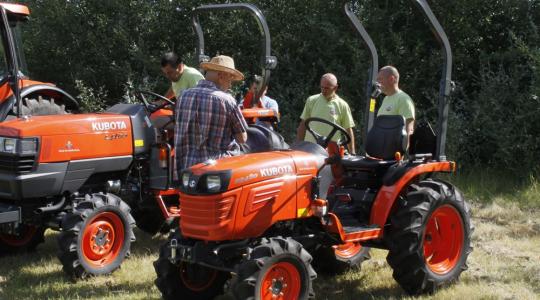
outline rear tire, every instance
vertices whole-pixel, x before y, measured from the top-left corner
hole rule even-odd
[[[20,233],[19,235],[12,235],[0,233],[0,255],[10,255],[27,252],[34,251],[38,245],[44,242],[44,234],[45,228],[29,225],[21,224]]]
[[[214,299],[215,297],[224,293],[224,286],[230,276],[227,272],[220,271],[196,264],[182,262],[178,265],[172,264],[169,260],[171,253],[169,245],[172,238],[179,240],[183,237],[177,232],[172,235],[168,242],[160,247],[160,254],[158,260],[154,262],[154,266],[157,276],[155,283],[161,293],[163,298],[167,300],[183,299],[198,300]]]
[[[399,204],[395,213],[391,218],[391,227],[388,233],[387,241],[390,249],[386,260],[393,269],[393,278],[411,295],[431,293],[458,280],[461,273],[467,269],[466,259],[472,250],[470,243],[470,239],[473,228],[470,219],[470,210],[460,191],[450,184],[441,181],[431,180],[425,180],[416,185],[411,186],[411,190]]]
[[[23,100],[22,111],[23,115],[31,115],[35,116],[48,115],[52,115],[67,114],[64,104],[60,105],[56,104],[54,99],[45,99],[41,96],[38,96],[38,100],[34,99],[26,98]]]
[[[370,249],[369,247],[364,247],[359,243],[348,243],[332,247],[319,247],[313,255],[313,266],[316,271],[327,275],[335,275],[342,274],[351,269],[358,271],[361,271],[361,264],[366,260],[371,258],[369,253]]]
[[[64,272],[75,278],[84,278],[90,275],[102,275],[111,273],[119,268],[124,259],[129,256],[131,242],[135,241],[133,230],[135,222],[131,215],[129,206],[115,195],[98,193],[86,196],[84,200],[77,203],[72,212],[66,214],[62,221],[62,231],[58,237],[59,251],[58,257],[62,263]]]
[[[316,273],[310,264],[312,259],[311,255],[304,249],[300,243],[290,238],[266,238],[262,240],[261,244],[253,249],[250,259],[240,265],[237,278],[233,281],[231,289],[236,299],[255,299],[259,300],[276,299],[309,299],[314,297],[312,282],[316,277]]]

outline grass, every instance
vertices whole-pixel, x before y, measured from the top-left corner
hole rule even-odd
[[[352,271],[337,277],[319,277],[314,282],[317,299],[475,299],[540,299],[540,183],[534,178],[518,185],[503,177],[466,174],[453,180],[465,193],[471,204],[475,228],[472,241],[474,249],[468,261],[469,269],[462,274],[460,282],[431,296],[410,297],[392,280],[391,271],[385,260],[386,250],[372,250],[372,259],[364,263],[361,271]],[[16,256],[0,258],[0,299],[159,299],[160,295],[153,283],[155,276],[152,263],[157,257],[159,245],[165,241],[164,237],[150,237],[136,230],[138,240],[132,247],[132,256],[112,275],[74,282],[64,275],[56,256],[56,232],[47,231],[45,243],[39,246],[38,252]]]

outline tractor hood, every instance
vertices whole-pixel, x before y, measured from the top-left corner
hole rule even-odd
[[[37,149],[40,162],[51,162],[129,155],[133,154],[132,133],[132,124],[129,116],[116,114],[81,114],[77,115],[60,115],[38,116],[11,120],[0,123],[0,138],[20,140],[34,139],[37,143]]]
[[[255,153],[232,157],[223,158],[218,160],[205,162],[194,166],[182,172],[180,176],[182,191],[188,194],[210,194],[223,192],[254,183],[281,177],[285,177],[289,176],[294,177],[304,175],[315,175],[318,169],[324,161],[324,157],[300,151],[294,151],[279,151]]]

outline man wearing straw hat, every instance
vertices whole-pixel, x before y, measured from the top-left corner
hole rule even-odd
[[[196,87],[184,91],[176,105],[175,113],[175,143],[176,167],[178,172],[183,169],[208,160],[229,156],[240,147],[237,143],[245,143],[247,139],[247,125],[233,97],[227,92],[231,87],[233,81],[243,80],[243,74],[236,69],[232,57],[219,55],[206,62],[201,63],[201,68],[206,71],[205,79],[200,81]]]

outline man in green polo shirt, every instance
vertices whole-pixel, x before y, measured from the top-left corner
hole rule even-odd
[[[195,87],[199,81],[205,77],[196,69],[186,66],[178,55],[173,52],[167,52],[162,56],[161,63],[161,69],[166,78],[171,81],[171,86],[164,96],[167,98],[178,98],[181,94],[183,90],[190,88]]]
[[[341,98],[336,94],[338,83],[336,76],[330,73],[322,75],[320,83],[321,93],[310,96],[307,100],[301,116],[301,121],[297,129],[297,141],[304,141],[315,142],[314,137],[310,134],[306,134],[306,129],[305,120],[311,117],[316,117],[324,119],[345,128],[351,137],[351,141],[348,146],[349,154],[355,155],[355,145],[353,127],[355,126],[349,105]],[[329,125],[316,122],[314,122],[309,125],[314,131],[324,136],[328,135],[332,129]],[[336,142],[340,137],[339,133],[332,138]]]
[[[378,111],[377,115],[402,115],[406,121],[407,132],[409,136],[414,132],[415,111],[414,104],[410,96],[403,91],[399,89],[399,72],[394,66],[386,66],[381,68],[377,76],[377,80],[381,87],[381,91],[386,95]]]

